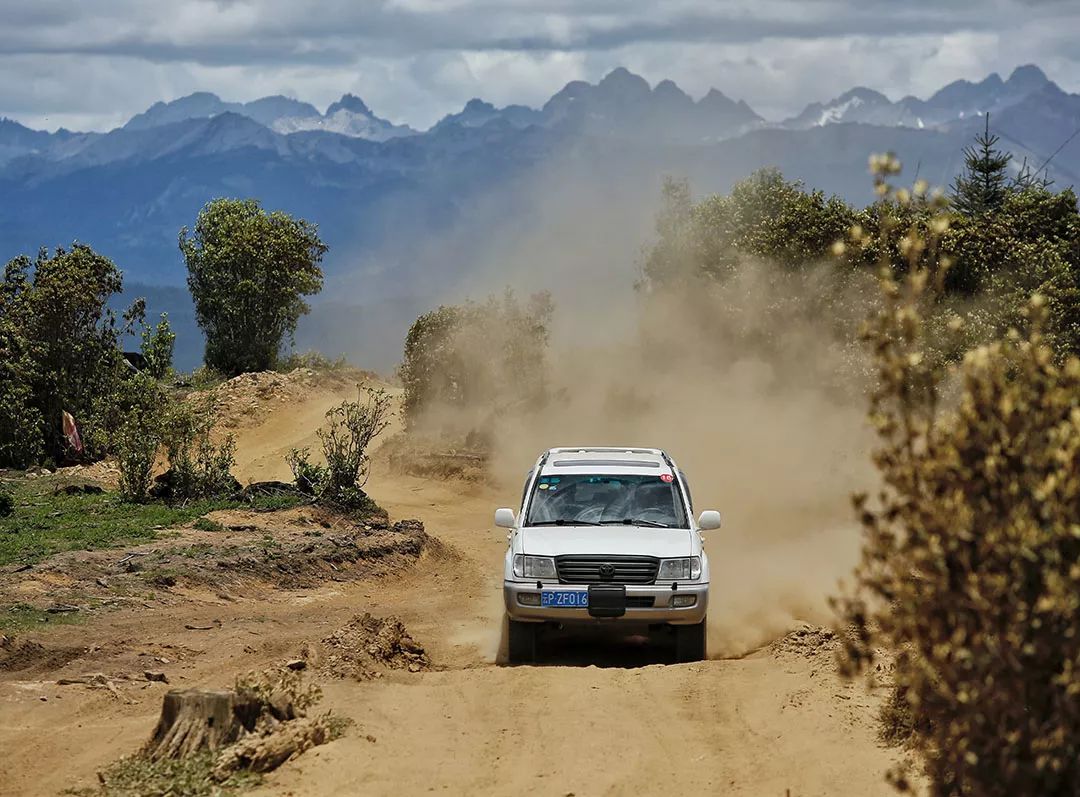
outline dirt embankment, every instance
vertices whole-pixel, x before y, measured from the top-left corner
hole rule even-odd
[[[395,518],[421,518],[425,527],[360,528],[302,507],[279,513],[229,513],[212,516],[221,530],[178,529],[173,540],[97,554],[67,554],[44,563],[35,590],[63,595],[66,580],[106,567],[105,583],[130,577],[145,591],[147,564],[173,556],[168,546],[195,548],[190,568],[170,586],[157,586],[84,621],[5,639],[0,646],[0,794],[43,795],[95,783],[95,771],[146,742],[167,688],[229,684],[236,673],[296,660],[322,681],[326,705],[357,723],[343,738],[313,749],[269,775],[259,795],[314,795],[443,793],[480,795],[512,793],[607,795],[684,792],[766,795],[890,794],[882,776],[897,754],[878,743],[876,714],[883,695],[836,676],[830,632],[806,625],[747,655],[673,667],[638,639],[587,636],[556,642],[546,666],[509,668],[497,665],[502,615],[500,584],[505,535],[491,527],[491,508],[514,503],[519,485],[503,488],[455,478],[422,478],[388,471],[386,450],[378,453],[369,492]],[[350,385],[314,387],[260,411],[250,425],[237,425],[239,469],[245,477],[280,478],[279,454],[312,438],[326,408],[356,392]],[[0,576],[5,601],[33,580],[21,573]],[[709,553],[723,557],[724,538],[713,535]],[[723,607],[726,586],[716,583],[712,601]],[[201,560],[198,547],[211,541],[216,553]]]

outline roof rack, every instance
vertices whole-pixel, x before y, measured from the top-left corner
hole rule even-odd
[[[545,453],[562,454],[579,453],[620,454],[659,455],[666,456],[662,450],[653,448],[631,447],[615,447],[611,446],[603,447],[592,447],[585,446],[581,447],[560,447],[551,449]]]

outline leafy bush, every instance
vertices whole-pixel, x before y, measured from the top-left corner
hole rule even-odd
[[[121,497],[126,500],[137,502],[145,500],[152,480],[153,470],[161,442],[161,427],[164,397],[156,382],[147,375],[140,374],[129,381],[130,389],[126,396],[128,403],[113,434],[111,447],[114,452],[120,473],[119,482]]]
[[[15,500],[13,495],[5,489],[0,486],[0,517],[6,517],[12,515],[15,510]]]
[[[827,197],[820,191],[805,192],[801,183],[786,181],[777,169],[762,169],[736,184],[728,196],[714,195],[693,204],[686,183],[668,180],[664,187],[664,205],[657,219],[657,241],[645,254],[639,287],[652,290],[690,284],[701,278],[724,280],[737,272],[747,257],[761,258],[787,269],[801,268],[825,259],[836,241],[844,236],[855,221],[855,211],[838,197]]]
[[[157,379],[162,380],[168,377],[171,372],[176,335],[171,330],[167,314],[163,313],[159,322],[155,328],[145,327],[142,334],[142,354],[146,360],[148,373]]]
[[[1080,778],[1080,714],[1075,710],[1080,689],[1080,637],[1075,633],[1080,612],[1080,476],[1075,465],[1080,459],[1080,359],[1058,363],[1043,333],[1048,309],[1044,297],[1033,296],[1025,313],[1026,334],[1012,329],[1001,339],[969,351],[958,366],[950,367],[928,356],[924,308],[933,301],[942,273],[914,266],[907,277],[897,281],[887,263],[881,278],[883,305],[863,331],[879,372],[869,417],[880,439],[874,458],[883,486],[873,502],[865,495],[855,497],[865,536],[854,592],[838,602],[841,619],[855,627],[844,654],[852,668],[867,667],[881,647],[895,655],[893,681],[911,712],[912,745],[925,765],[932,795],[1072,794]],[[913,263],[941,242],[913,234],[908,249]],[[891,159],[878,163],[885,177],[898,169]],[[910,784],[902,769],[892,776],[901,790]]]
[[[110,298],[121,291],[121,274],[113,262],[83,245],[74,245],[70,250],[58,249],[51,256],[43,249],[34,261],[22,255],[7,263],[0,286],[0,407],[0,466],[24,467],[45,457],[60,461],[73,454],[62,431],[62,413],[67,410],[80,425],[87,448],[81,456],[92,457],[106,453],[95,445],[106,437],[92,433],[102,425],[95,409],[101,407],[100,397],[115,394],[126,370],[121,365],[119,341],[140,318],[142,304],[137,304],[119,321],[107,307]]]
[[[250,371],[263,371],[273,368],[284,341],[292,340],[299,317],[309,311],[303,297],[319,292],[324,278],[319,264],[328,247],[318,238],[316,226],[280,211],[266,213],[256,200],[217,199],[204,206],[192,231],[182,228],[178,241],[188,269],[188,285],[195,304],[197,322],[206,336],[206,365],[231,376]]]
[[[545,398],[547,384],[546,353],[553,306],[549,293],[539,293],[522,303],[509,291],[501,297],[491,297],[484,302],[442,307],[419,317],[408,331],[399,375],[404,386],[404,412],[406,424],[411,431],[422,425],[426,417],[437,416],[437,423],[452,435],[463,437],[484,423],[486,417],[510,407],[538,406]]]
[[[294,449],[289,452],[287,459],[299,489],[323,500],[328,500],[354,509],[366,509],[375,507],[363,490],[369,474],[369,460],[367,450],[373,440],[387,428],[391,414],[391,398],[384,390],[366,389],[367,400],[346,401],[328,411],[326,415],[327,426],[318,431],[326,466],[309,462],[309,449]]]
[[[231,471],[235,463],[236,438],[230,434],[215,443],[213,432],[218,413],[210,397],[182,403],[176,401],[169,406],[162,421],[162,438],[170,466],[169,483],[169,500],[180,501],[227,496],[235,492],[239,485]]]
[[[344,402],[328,411],[326,415],[328,426],[318,431],[326,461],[330,489],[336,493],[350,488],[363,487],[367,480],[369,469],[367,449],[371,442],[386,429],[391,413],[391,400],[386,391],[367,389],[367,401]]]
[[[321,493],[329,480],[329,472],[325,466],[310,462],[310,449],[306,447],[299,449],[291,449],[286,456],[286,461],[292,472],[296,486],[301,492],[311,495],[317,495]]]

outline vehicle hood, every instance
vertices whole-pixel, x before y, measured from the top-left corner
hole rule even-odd
[[[691,533],[689,529],[663,529],[644,527],[610,526],[562,526],[556,527],[524,528],[520,530],[521,552],[531,555],[552,557],[566,554],[579,555],[640,555],[668,558],[693,556]]]

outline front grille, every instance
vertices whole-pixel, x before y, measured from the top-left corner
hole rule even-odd
[[[626,608],[653,608],[656,600],[654,596],[632,596],[628,595],[626,598]]]
[[[655,583],[659,566],[659,558],[643,556],[586,556],[566,555],[555,558],[556,570],[561,584],[602,584],[606,583],[634,585],[646,585]]]

